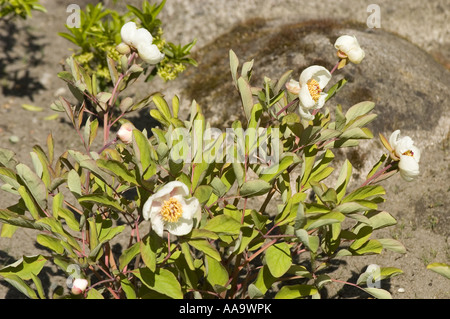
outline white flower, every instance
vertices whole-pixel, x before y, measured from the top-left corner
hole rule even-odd
[[[301,116],[308,120],[313,120],[314,116],[309,113],[309,110],[316,109],[320,109],[324,105],[327,94],[322,92],[324,87],[326,86],[331,78],[330,72],[322,66],[313,65],[307,68],[301,73],[299,81],[299,99],[300,103],[299,110]],[[289,86],[295,89],[296,83],[291,81]]]
[[[85,279],[79,278],[77,278],[73,281],[71,291],[74,295],[78,295],[85,292],[86,289],[88,285],[88,281]]]
[[[164,54],[160,52],[157,46],[153,44],[153,37],[149,31],[144,28],[137,28],[135,22],[128,22],[122,26],[121,31],[121,35],[123,43],[137,50],[139,55],[144,62],[151,64],[157,64],[164,58]]]
[[[125,122],[127,123],[122,124],[120,128],[117,133],[117,136],[123,143],[128,144],[132,142],[133,135],[132,132],[135,128],[133,124],[129,122]]]
[[[336,41],[334,45],[338,52],[338,56],[342,58],[347,58],[353,63],[358,64],[362,61],[365,56],[365,52],[361,48],[356,38],[356,37],[348,35],[344,35],[339,37]]]
[[[421,154],[419,149],[415,146],[413,140],[408,136],[403,137],[399,139],[400,130],[395,130],[391,135],[389,139],[389,143],[393,150],[392,156],[394,160],[400,160],[398,165],[401,177],[407,181],[411,181],[415,179],[419,174],[419,163]]]
[[[134,47],[138,44],[135,41],[137,28],[135,23],[133,22],[128,22],[122,26],[120,34],[123,42],[128,45]]]
[[[155,64],[159,63],[163,59],[165,55],[159,51],[158,47],[154,44],[149,45],[145,44],[146,45],[139,45],[137,49],[138,49],[139,55],[143,61],[144,60],[147,63],[151,64]]]
[[[164,228],[170,233],[177,236],[188,234],[192,229],[194,224],[193,217],[200,218],[201,208],[198,199],[194,197],[186,198],[189,194],[188,187],[183,183],[176,180],[165,185],[149,198],[143,207],[143,216],[145,220],[150,220],[153,230],[162,238]]]

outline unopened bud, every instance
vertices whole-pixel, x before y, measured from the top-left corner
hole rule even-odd
[[[116,49],[119,53],[124,54],[129,54],[131,51],[130,47],[126,44],[122,42],[116,46]]]
[[[128,144],[132,142],[133,136],[132,132],[135,128],[133,124],[129,122],[127,122],[122,125],[117,133],[117,136],[123,143]]]
[[[88,285],[88,281],[86,279],[78,278],[73,281],[72,288],[71,290],[72,294],[77,295],[84,293]]]

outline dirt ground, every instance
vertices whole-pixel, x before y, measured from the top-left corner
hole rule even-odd
[[[51,2],[46,1],[48,13],[34,13],[32,19],[10,23],[0,22],[0,147],[11,149],[16,153],[18,160],[31,165],[29,153],[35,144],[44,145],[47,135],[52,131],[56,144],[55,155],[66,149],[81,149],[78,140],[74,138],[72,128],[61,118],[50,121],[47,117],[55,114],[49,107],[59,94],[68,96],[68,91],[63,82],[55,76],[62,68],[63,61],[70,53],[71,44],[56,34],[64,30],[64,26],[68,1],[56,0]],[[422,144],[421,173],[420,179],[415,183],[406,183],[397,176],[384,183],[387,193],[387,200],[384,208],[398,220],[398,224],[376,234],[377,238],[392,237],[402,242],[407,249],[407,253],[402,255],[390,252],[385,252],[379,256],[368,256],[357,258],[342,258],[341,263],[332,276],[354,282],[367,265],[375,263],[383,267],[399,267],[404,273],[382,283],[382,288],[388,289],[394,298],[403,299],[450,299],[450,281],[439,275],[426,269],[427,264],[434,262],[443,262],[450,263],[450,199],[449,149],[450,137],[447,129],[443,128],[444,136],[428,145]],[[0,267],[11,263],[24,255],[33,255],[44,251],[35,242],[36,232],[27,230],[18,230],[12,239],[0,237]],[[368,298],[358,291],[338,284],[328,285],[324,297],[335,298]],[[23,298],[21,294],[4,281],[0,280],[0,299]],[[47,279],[43,283],[50,286],[54,284],[52,277],[56,276],[61,283],[65,278],[52,267],[44,267],[44,274]],[[7,193],[0,191],[0,207],[2,208],[14,202],[14,198]],[[41,112],[31,112],[22,108],[21,104],[30,104],[44,108]],[[164,90],[165,84],[156,80],[156,86]],[[78,1],[82,7],[86,1]]]

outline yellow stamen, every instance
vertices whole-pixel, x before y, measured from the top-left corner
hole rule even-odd
[[[317,102],[320,96],[320,94],[322,91],[320,87],[318,82],[314,79],[312,79],[307,82],[308,89],[311,96],[314,101]]]
[[[176,199],[172,197],[168,200],[164,201],[162,208],[160,213],[164,221],[169,222],[175,222],[179,220],[183,213],[181,203]]]
[[[404,155],[413,157],[414,156],[414,152],[411,150],[409,150],[405,152],[401,155]]]

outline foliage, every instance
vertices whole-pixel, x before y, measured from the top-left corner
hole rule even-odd
[[[233,122],[231,133],[212,129],[196,101],[192,101],[189,117],[180,116],[180,99],[175,95],[169,102],[161,92],[154,92],[137,101],[125,96],[125,89],[146,72],[134,53],[117,57],[121,65],[106,59],[113,88],[100,88],[92,67],[84,67],[75,56],[66,60],[70,70],[58,73],[79,103],[73,104],[63,97],[51,104],[53,109],[66,114],[84,146],[84,150],[68,149],[59,155],[55,155],[53,135],[49,134],[45,146],[36,145],[31,152],[32,167],[18,162],[13,151],[0,148],[0,178],[3,182],[2,190],[16,195],[17,203],[0,210],[1,236],[11,237],[19,226],[38,231],[36,242],[48,249],[48,253],[35,256],[26,256],[0,270],[0,276],[30,298],[46,298],[39,275],[46,263],[52,263],[67,274],[69,289],[74,278],[85,278],[90,282],[82,298],[305,298],[320,298],[320,292],[326,285],[341,281],[331,275],[333,260],[383,253],[383,249],[405,254],[403,244],[391,238],[377,238],[377,230],[397,224],[395,218],[378,207],[384,201],[385,189],[377,183],[398,171],[387,153],[382,155],[361,186],[351,185],[352,165],[347,159],[339,169],[333,186],[326,178],[333,176],[335,149],[358,146],[360,141],[374,138],[367,125],[376,118],[373,102],[364,101],[352,106],[344,113],[340,104],[333,109],[314,110],[314,120],[303,120],[294,110],[299,99],[285,88],[292,71],[283,72],[277,81],[266,77],[259,87],[252,84],[253,60],[241,64],[234,52],[230,51],[231,76],[247,120]],[[195,216],[194,227],[187,233],[175,237],[170,231],[160,238],[142,212],[149,200],[173,180],[187,185],[188,195],[201,205],[201,214]],[[131,142],[111,135],[112,126],[129,114],[150,106],[150,115],[161,123],[150,131],[131,129]],[[368,273],[362,273],[356,283],[349,283],[378,298],[391,298],[389,292],[371,285]],[[400,269],[381,266],[377,281],[403,273]],[[61,287],[50,293],[53,298],[80,298]],[[345,87],[346,80],[341,80],[328,90],[327,101]],[[98,22],[102,13],[101,7],[92,7],[86,12]],[[189,51],[189,47],[172,47],[176,59]],[[101,126],[103,129],[102,148],[93,150]],[[124,248],[119,256],[113,252],[112,245],[119,241]]]
[[[165,0],[158,4],[150,4],[147,0],[143,0],[141,9],[127,4],[128,12],[123,16],[116,11],[107,8],[101,3],[94,5],[88,4],[85,9],[80,11],[80,27],[74,27],[70,25],[66,25],[68,32],[62,32],[58,34],[73,43],[79,48],[73,55],[75,60],[87,71],[96,75],[101,91],[113,85],[108,69],[110,61],[120,65],[120,54],[115,47],[121,42],[120,29],[125,22],[136,20],[153,35],[155,44],[166,54],[166,58],[154,67],[144,66],[147,81],[157,74],[166,81],[175,79],[179,74],[185,70],[187,65],[196,65],[196,61],[189,57],[190,51],[195,44],[195,40],[182,47],[166,41],[163,35],[163,30],[161,26],[161,21],[158,16],[165,4]]]
[[[11,19],[15,17],[19,17],[25,19],[32,16],[32,11],[37,11],[46,12],[45,7],[40,4],[38,0],[0,0],[0,18],[7,18]]]

